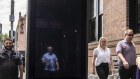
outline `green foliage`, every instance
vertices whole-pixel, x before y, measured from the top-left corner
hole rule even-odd
[[[2,41],[3,42],[5,38],[9,37],[8,36],[7,34],[0,34],[0,41]]]

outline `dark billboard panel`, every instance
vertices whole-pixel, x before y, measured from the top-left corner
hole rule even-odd
[[[27,25],[27,54],[27,66],[26,64],[27,70],[27,78],[30,79],[47,79],[46,75],[45,66],[42,62],[42,58],[47,51],[47,46],[52,46],[53,48],[53,52],[57,57],[59,64],[59,72],[58,70],[55,76],[55,79],[65,79],[69,78],[74,79],[86,79],[87,75],[86,74],[87,68],[87,64],[86,59],[87,61],[87,56],[86,27],[86,1],[82,0],[29,0],[28,3],[28,13],[27,18],[28,16]]]

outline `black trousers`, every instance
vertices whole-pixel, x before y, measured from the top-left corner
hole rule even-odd
[[[108,77],[109,71],[109,67],[108,63],[102,63],[98,66],[96,66],[96,71],[100,79],[107,79]]]
[[[51,71],[45,70],[45,73],[46,79],[56,79],[56,73],[58,72],[54,71]]]
[[[131,79],[129,78],[134,79],[136,79],[136,70],[137,66],[135,64],[134,66],[130,66],[129,69],[125,69],[124,66],[120,66],[119,69],[119,71],[120,79]]]

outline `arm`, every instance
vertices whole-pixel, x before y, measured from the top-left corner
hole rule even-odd
[[[97,56],[95,55],[94,55],[92,64],[93,66],[93,74],[95,74],[95,60]]]
[[[42,59],[41,59],[43,64],[47,63],[46,62],[45,59],[46,61],[45,55],[43,55]]]
[[[114,71],[114,66],[111,54],[110,57],[110,69],[113,75]]]
[[[59,64],[57,60],[56,64],[57,68],[57,71],[59,71]]]
[[[57,56],[54,54],[56,63],[56,70],[59,71],[59,64]]]
[[[92,65],[93,69],[93,74],[95,74],[95,61],[97,56],[95,55],[93,55]]]
[[[129,69],[129,64],[128,63],[120,52],[119,54],[118,52],[118,56],[122,62],[125,69]]]
[[[119,42],[116,47],[116,49],[117,55],[122,62],[125,69],[129,69],[129,67],[128,63],[122,54],[123,50],[123,48],[121,44],[121,42]]]
[[[23,79],[23,65],[19,65],[20,77],[19,79]]]
[[[112,74],[114,73],[114,66],[112,58],[111,52],[110,48],[108,48],[110,53],[110,60],[109,69],[109,73]]]
[[[118,56],[122,62],[127,62],[121,53],[118,53]]]

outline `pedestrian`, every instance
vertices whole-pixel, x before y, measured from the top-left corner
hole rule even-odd
[[[10,38],[6,38],[4,41],[4,48],[0,50],[0,79],[19,79],[23,79],[23,63],[21,55],[18,51],[14,50],[14,47],[13,42]],[[20,71],[20,74],[17,73]],[[18,75],[20,75],[19,78],[18,77]],[[18,69],[19,67],[19,71]]]
[[[57,56],[53,53],[53,47],[52,46],[48,46],[47,49],[48,51],[44,54],[42,58],[42,62],[43,62],[45,66],[44,70],[45,68],[45,74],[48,79],[54,79],[52,78],[56,77],[56,75],[59,70],[59,65]]]
[[[134,79],[136,79],[136,67],[137,69],[136,62],[136,54],[135,45],[132,41],[134,34],[132,29],[127,29],[125,32],[124,36],[125,34],[125,36],[123,40],[119,41],[116,47],[117,56],[118,56],[120,60],[119,65],[119,71],[120,79],[131,79],[129,78]]]
[[[113,72],[114,68],[111,55],[111,51],[110,48],[107,47],[106,43],[107,41],[105,37],[101,37],[99,40],[99,42],[98,47],[94,49],[93,54],[93,74],[95,74],[95,68],[96,66],[96,71],[98,76],[99,76],[100,79],[107,79],[109,74],[109,72]]]

